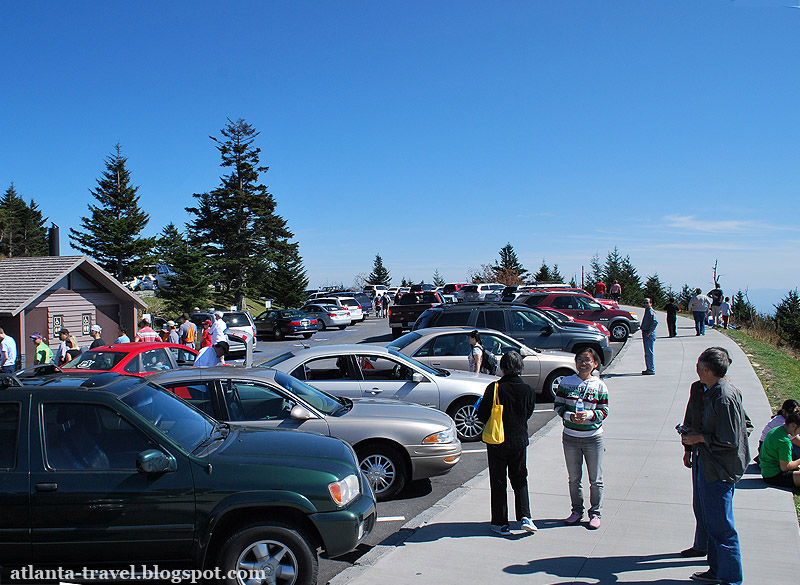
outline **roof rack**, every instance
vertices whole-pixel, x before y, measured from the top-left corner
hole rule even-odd
[[[15,387],[22,387],[23,385],[16,376],[12,373],[0,373],[0,387],[4,388]]]

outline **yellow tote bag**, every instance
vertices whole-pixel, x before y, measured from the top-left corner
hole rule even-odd
[[[499,403],[498,392],[498,384],[495,383],[493,404],[490,417],[485,426],[482,435],[483,442],[489,444],[502,444],[504,441],[504,430],[502,418],[503,410],[503,405]]]

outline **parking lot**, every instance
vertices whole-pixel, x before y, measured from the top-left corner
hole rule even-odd
[[[405,523],[423,512],[484,469],[487,465],[484,444],[478,443],[463,443],[462,459],[448,475],[413,482],[407,486],[397,499],[379,504],[379,520],[375,529],[355,551],[335,559],[321,559],[318,583],[324,583],[355,562],[375,545],[392,540]],[[259,338],[253,359],[257,363],[293,348],[329,344],[350,344],[365,343],[383,346],[392,340],[388,321],[371,316],[361,323],[348,327],[344,330],[328,330],[316,333],[308,340],[298,337],[290,337],[277,342],[268,337]],[[529,422],[529,435],[535,433],[554,416],[551,403],[539,403]],[[615,357],[625,343],[611,343]],[[530,468],[529,473],[534,474],[535,470]],[[233,363],[241,363],[241,359]]]

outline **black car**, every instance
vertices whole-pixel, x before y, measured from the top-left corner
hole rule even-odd
[[[554,321],[541,311],[521,304],[464,302],[452,305],[444,305],[428,309],[414,322],[413,330],[431,327],[445,327],[462,326],[493,329],[505,333],[532,348],[561,350],[576,353],[587,346],[597,350],[604,365],[609,363],[614,353],[605,335],[595,328],[589,325],[582,327],[566,327]]]
[[[274,582],[274,575],[293,575],[295,585],[316,584],[319,546],[329,557],[352,551],[373,528],[376,517],[375,498],[351,447],[339,439],[297,431],[259,429],[219,422],[148,380],[111,373],[84,375],[60,373],[40,374],[47,366],[24,378],[29,372],[0,376],[0,472],[3,478],[3,528],[0,532],[0,572],[13,575],[17,566],[75,572],[76,578],[60,571],[61,579],[80,580],[81,569],[117,570],[156,565],[166,571],[220,569],[225,585],[243,582],[236,572],[258,570],[252,582]],[[128,578],[152,582],[141,574]]]
[[[298,309],[271,309],[263,312],[254,319],[257,335],[271,335],[276,340],[280,340],[289,335],[301,335],[308,340],[320,329],[317,319],[310,316]]]

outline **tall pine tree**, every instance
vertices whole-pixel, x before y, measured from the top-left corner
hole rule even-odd
[[[266,295],[275,300],[277,305],[287,308],[292,308],[301,306],[305,300],[304,292],[308,286],[308,281],[299,251],[297,243],[284,242],[284,251],[270,270],[267,275],[265,290]]]
[[[170,277],[168,282],[159,283],[159,294],[166,302],[169,310],[176,313],[189,312],[193,306],[205,306],[209,300],[209,286],[212,282],[208,274],[205,259],[201,251],[191,244],[186,235],[178,231],[174,224],[170,223],[162,231],[157,242],[156,251],[161,262],[168,265],[176,274]]]
[[[661,281],[656,273],[646,280],[643,295],[651,299],[652,306],[655,308],[662,309],[666,304],[667,294]]]
[[[121,154],[121,146],[117,143],[114,153],[105,159],[106,170],[98,181],[97,188],[90,191],[100,205],[88,205],[91,216],[81,218],[82,231],[70,229],[69,237],[73,247],[93,258],[99,265],[120,281],[147,272],[154,261],[151,252],[157,238],[146,238],[139,236],[149,221],[149,215],[139,208],[138,187],[131,186],[131,176],[126,167],[127,159]]]
[[[391,286],[391,279],[389,271],[385,268],[380,254],[376,254],[373,265],[373,269],[367,278],[370,284],[380,284],[388,287]]]
[[[433,276],[432,284],[436,287],[443,287],[446,283],[444,279],[441,276],[437,268],[434,273]]]
[[[36,203],[32,199],[29,206],[17,192],[13,181],[0,199],[0,254],[8,257],[33,256],[42,256],[48,254],[47,230],[44,225],[46,221]]]
[[[260,294],[268,270],[277,264],[282,250],[281,242],[293,237],[283,218],[275,213],[276,200],[259,181],[259,174],[268,172],[268,167],[260,166],[260,149],[252,145],[259,133],[241,118],[234,122],[228,119],[228,124],[221,130],[222,138],[209,137],[215,142],[222,159],[221,166],[231,171],[222,177],[220,186],[212,191],[193,195],[197,200],[197,206],[185,209],[196,218],[188,226],[193,236],[193,243],[202,249],[214,278],[224,294],[234,299],[238,306],[244,306],[246,294]]]
[[[521,265],[511,243],[507,243],[499,252],[500,259],[490,268],[494,273],[494,278],[496,282],[508,285],[515,285],[522,284],[529,271]]]

